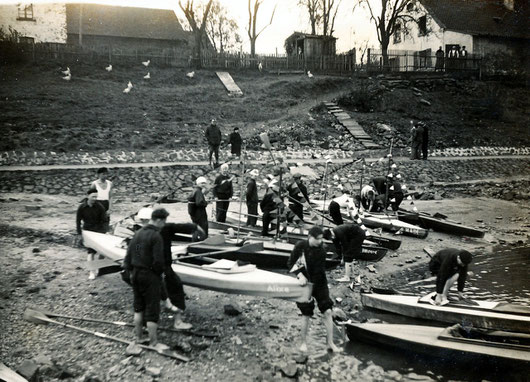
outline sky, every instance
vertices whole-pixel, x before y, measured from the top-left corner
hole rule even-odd
[[[270,17],[275,4],[277,5],[275,14],[272,24],[266,28],[256,41],[256,52],[260,54],[285,54],[283,46],[285,40],[293,31],[310,32],[310,26],[306,10],[297,5],[298,0],[264,0],[258,12],[258,31],[270,21]],[[342,0],[336,17],[334,36],[338,38],[337,43],[337,52],[345,52],[369,40],[369,45],[373,47],[378,46],[375,36],[375,27],[367,20],[365,12],[358,8],[352,13],[354,0]],[[247,52],[251,49],[247,32],[248,20],[248,0],[219,0],[228,9],[229,13],[237,22],[240,29],[239,33],[242,39],[242,50]],[[80,3],[80,2],[167,9],[174,9],[179,20],[186,20],[178,5],[178,0],[96,0],[88,1],[78,0],[73,2]],[[0,4],[17,3],[22,1],[10,0],[0,0]],[[47,1],[37,0],[32,3],[49,3],[54,1]],[[196,5],[202,0],[195,0]]]

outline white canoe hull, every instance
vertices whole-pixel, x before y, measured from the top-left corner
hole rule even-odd
[[[253,266],[241,267],[233,272],[228,270],[219,270],[207,267],[188,264],[178,262],[172,265],[173,270],[177,273],[185,285],[227,293],[250,295],[271,298],[277,298],[303,302],[308,301],[311,295],[312,285],[300,286],[296,278],[258,269]],[[116,236],[88,231],[83,231],[83,237],[84,245],[95,250],[113,261],[120,262],[125,258],[126,249],[121,247],[123,239]]]

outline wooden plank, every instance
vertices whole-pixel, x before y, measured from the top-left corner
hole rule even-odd
[[[6,366],[6,365],[0,362],[0,380],[12,382],[28,382],[28,380],[22,376]]]
[[[243,95],[243,93],[231,76],[228,72],[216,72],[217,75],[231,96],[232,95]]]

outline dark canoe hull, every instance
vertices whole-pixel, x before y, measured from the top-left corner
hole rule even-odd
[[[515,367],[528,367],[530,363],[530,353],[528,346],[505,346],[505,344],[492,344],[485,341],[456,338],[452,339],[447,336],[447,329],[429,326],[384,324],[346,324],[346,332],[350,341],[360,341],[392,348],[397,348],[407,352],[415,352],[439,359],[448,359],[452,362],[473,363],[483,365],[489,362],[498,362],[503,365]]]
[[[373,293],[361,293],[361,301],[365,307],[391,312],[405,316],[412,317],[453,324],[465,322],[470,324],[474,327],[480,328],[502,330],[525,333],[530,333],[530,308],[517,310],[511,309],[507,309],[507,304],[488,301],[475,301],[476,305],[450,304],[442,306],[437,306],[424,302],[419,301],[419,298],[415,296],[393,295],[388,295]]]
[[[417,224],[424,228],[431,229],[435,231],[442,232],[454,235],[463,236],[482,238],[485,234],[483,231],[457,223],[452,222],[424,214],[420,214],[407,211],[399,211],[398,216],[399,220],[412,224]]]
[[[361,255],[355,260],[375,262],[379,261],[386,256],[388,249],[379,246],[363,245]],[[307,235],[305,235],[294,233],[281,234],[281,238],[291,244],[296,244],[298,241],[307,239]],[[209,227],[217,229],[226,229],[231,228],[236,230],[237,226],[229,223],[209,222]],[[241,226],[240,228],[241,232],[250,233],[260,236],[261,230],[253,227],[245,227]],[[332,242],[326,242],[325,244],[328,251],[335,252],[335,248]],[[252,238],[252,240],[258,240],[262,239],[264,240],[268,239],[257,236]],[[372,240],[372,236],[370,236],[368,240]]]
[[[399,249],[401,245],[401,240],[396,239],[378,235],[371,234],[367,239],[373,242],[374,242],[380,246],[388,249],[395,250]]]

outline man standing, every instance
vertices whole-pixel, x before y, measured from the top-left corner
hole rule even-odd
[[[211,123],[206,130],[205,135],[208,143],[209,151],[209,162],[212,167],[212,154],[215,156],[215,163],[213,167],[218,167],[219,163],[219,147],[221,143],[222,136],[219,128],[215,119],[212,119]]]
[[[323,246],[323,232],[320,227],[314,226],[309,231],[307,240],[301,240],[294,246],[288,262],[288,267],[292,272],[297,274],[300,285],[305,285],[309,282],[313,283],[312,297],[310,301],[303,303],[296,303],[303,316],[303,320],[301,330],[301,340],[300,351],[305,352],[308,350],[307,345],[307,336],[309,328],[309,321],[313,314],[316,300],[319,309],[323,315],[323,322],[325,327],[327,338],[327,346],[329,350],[337,352],[341,349],[335,345],[333,339],[333,331],[332,310],[333,302],[330,297],[325,270],[326,251]]]
[[[436,56],[435,71],[443,71],[444,69],[444,53],[441,46],[440,46],[438,50],[436,51],[435,56]]]
[[[355,224],[345,224],[329,229],[324,230],[324,238],[327,240],[332,240],[335,246],[337,254],[343,257],[345,266],[345,270],[344,277],[336,280],[340,282],[350,282],[350,278],[353,277],[353,260],[358,259],[362,251],[362,246],[366,236],[366,230]]]
[[[107,216],[104,208],[97,200],[97,191],[92,188],[88,190],[86,199],[82,201],[77,210],[76,219],[76,229],[77,235],[81,235],[83,230],[105,233],[105,227],[107,220]],[[89,247],[87,261],[89,262],[94,261],[94,256],[96,252]],[[97,271],[89,271],[89,280],[93,280],[97,275]],[[83,226],[81,229],[81,222],[83,222]]]
[[[229,138],[229,142],[231,145],[231,153],[239,158],[241,156],[241,152],[242,140],[241,136],[239,133],[239,128],[235,127],[233,131],[230,135]]]
[[[191,218],[192,222],[196,224],[202,228],[205,233],[205,238],[209,237],[208,236],[208,220],[207,215],[206,208],[208,204],[204,196],[207,191],[207,182],[206,178],[201,176],[196,179],[196,187],[188,198],[188,212]]]
[[[268,233],[270,224],[273,220],[273,212],[278,210],[278,206],[280,202],[279,197],[279,184],[277,180],[273,179],[269,184],[266,192],[261,202],[260,203],[260,207],[263,213],[262,218],[262,236],[272,236]]]
[[[258,210],[258,203],[259,203],[257,186],[256,179],[259,175],[259,171],[257,169],[253,169],[249,174],[250,178],[247,185],[246,194],[246,198],[247,212],[248,216],[246,225],[251,227],[255,227],[257,222]]]
[[[463,291],[467,275],[468,265],[472,260],[472,255],[470,252],[453,248],[449,248],[438,251],[431,259],[428,267],[432,274],[437,276],[436,285],[436,295],[435,304],[439,305],[447,303],[449,290],[458,279],[458,296],[457,300],[463,297]]]
[[[232,179],[228,175],[228,164],[224,163],[221,167],[221,173],[217,177],[214,182],[213,195],[216,200],[216,222],[225,222],[227,213],[229,207],[230,201],[233,195],[233,190]]]
[[[423,141],[423,135],[424,131],[422,126],[418,124],[414,125],[412,120],[411,122],[412,127],[411,130],[411,159],[413,160],[421,158],[421,152]]]
[[[97,201],[102,204],[106,211],[106,215],[105,232],[107,232],[109,227],[110,217],[110,212],[112,205],[112,194],[113,190],[112,187],[113,185],[111,181],[107,179],[108,175],[108,170],[105,166],[97,170],[98,179],[91,184],[91,188],[96,189],[97,193]]]
[[[426,124],[422,121],[421,120],[418,124],[422,126],[423,130],[422,147],[422,156],[423,160],[427,160],[428,154],[428,147],[429,131],[427,124]]]
[[[158,342],[157,331],[160,310],[161,288],[161,275],[165,269],[163,240],[160,234],[160,230],[164,225],[169,214],[165,209],[155,209],[152,214],[150,222],[136,233],[128,247],[127,253],[124,262],[124,268],[130,271],[134,297],[134,319],[136,339],[137,343],[143,342],[142,335],[142,327],[145,319],[149,335],[149,344],[159,351],[168,350],[168,346]]]
[[[291,184],[287,187],[289,198],[289,207],[292,212],[303,222],[303,204],[308,203],[309,199],[306,186],[303,183],[301,179],[302,175],[296,171],[292,176],[293,180]]]

